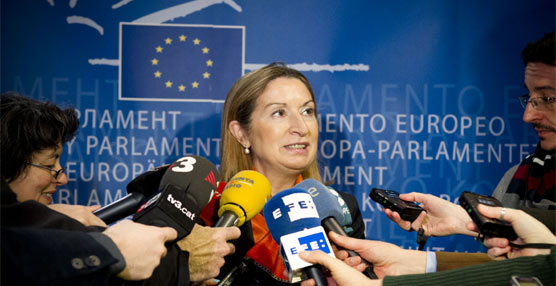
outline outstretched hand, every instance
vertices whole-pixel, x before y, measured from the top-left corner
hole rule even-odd
[[[462,207],[441,198],[428,194],[413,192],[406,194],[401,194],[399,199],[420,203],[422,208],[427,212],[422,212],[413,223],[403,220],[397,212],[394,212],[389,209],[383,209],[384,213],[393,221],[405,230],[417,230],[422,227],[426,236],[445,236],[455,234],[463,234],[473,236],[477,236],[476,232],[471,231],[466,228],[466,224],[472,220]]]
[[[315,251],[302,251],[299,256],[306,261],[315,264],[319,264],[329,269],[336,285],[342,286],[345,285],[382,285],[382,280],[371,280],[355,269],[341,261],[330,256],[319,250]],[[300,284],[303,286],[314,286],[316,282],[312,279],[307,279]]]
[[[201,281],[218,276],[220,269],[225,263],[224,257],[235,252],[235,246],[227,241],[239,238],[241,233],[238,227],[206,227],[196,224],[189,235],[177,242],[181,250],[189,252],[189,268],[191,281]]]
[[[169,227],[160,227],[144,225],[139,223],[132,222],[131,220],[124,220],[106,229],[103,233],[109,237],[117,246],[125,260],[126,265],[124,270],[117,275],[124,280],[141,280],[149,278],[152,274],[154,270],[160,263],[160,259],[166,255],[167,250],[165,246],[166,242],[176,239],[177,235],[177,231]]]
[[[504,213],[503,220],[511,223],[514,230],[519,237],[512,242],[516,244],[547,243],[550,244],[556,244],[556,236],[542,223],[521,210],[512,209],[508,208],[504,208]],[[489,248],[488,253],[489,257],[497,260],[509,258],[514,258],[524,256],[531,256],[550,253],[549,249],[537,249],[533,248],[513,249],[509,246],[509,241],[505,238],[485,238],[484,245]],[[490,207],[479,203],[478,209],[481,214],[489,218],[501,218],[502,207]],[[477,227],[472,221],[466,225],[471,230],[477,230]]]
[[[392,244],[385,242],[351,238],[339,235],[330,231],[329,236],[332,241],[342,248],[352,250],[358,253],[361,257],[353,257],[347,258],[353,260],[349,265],[337,259],[335,259],[319,251],[303,252],[299,253],[301,258],[311,263],[317,263],[322,265],[329,269],[332,276],[338,285],[381,285],[384,276],[425,273],[426,263],[426,252],[414,250],[406,250]],[[362,258],[373,264],[373,270],[380,280],[371,280],[359,272],[358,265]],[[302,283],[303,286],[310,286],[314,285],[314,280],[310,279]],[[346,259],[345,253],[340,259]]]
[[[54,210],[72,218],[78,221],[86,226],[97,226],[106,227],[107,225],[99,218],[92,213],[101,207],[100,205],[90,206],[74,205],[66,204],[51,204],[47,206]]]

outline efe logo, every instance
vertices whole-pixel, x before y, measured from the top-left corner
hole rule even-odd
[[[292,193],[281,198],[288,211],[288,216],[290,221],[293,222],[300,219],[311,218],[319,218],[317,210],[311,197],[309,193],[304,192],[302,193]]]
[[[330,249],[324,236],[323,232],[320,232],[297,238],[301,249],[297,249],[297,247],[293,247],[290,249],[291,253],[295,255],[299,253],[299,251],[305,251],[320,250],[326,253],[330,253]]]

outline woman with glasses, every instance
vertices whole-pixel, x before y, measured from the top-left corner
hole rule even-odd
[[[73,138],[79,126],[79,121],[75,112],[72,108],[62,109],[54,104],[41,102],[15,93],[7,93],[0,96],[0,127],[1,171],[2,179],[6,181],[16,195],[19,202],[31,200],[37,201],[71,217],[86,225],[93,225],[106,226],[102,221],[91,213],[100,206],[87,207],[83,206],[59,204],[52,204],[52,197],[56,191],[57,187],[67,184],[68,180],[63,168],[60,164],[60,158],[63,151],[62,145]]]

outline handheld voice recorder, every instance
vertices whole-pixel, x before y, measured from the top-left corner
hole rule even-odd
[[[487,218],[480,214],[477,207],[479,203],[489,206],[502,207],[502,204],[496,198],[466,191],[465,191],[460,194],[459,201],[460,205],[465,209],[479,229],[479,233],[487,237],[499,237],[506,238],[511,241],[516,239],[517,236],[510,223],[497,219]]]
[[[399,193],[395,191],[376,188],[373,188],[369,195],[371,199],[380,204],[384,207],[390,209],[399,213],[401,218],[404,220],[412,222],[415,220],[424,209],[417,205],[415,202],[405,201],[399,198]]]

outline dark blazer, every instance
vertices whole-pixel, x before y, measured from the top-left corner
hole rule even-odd
[[[110,285],[113,273],[111,267],[119,262],[102,243],[102,238],[95,238],[94,235],[105,236],[100,233],[90,233],[79,231],[74,231],[51,229],[45,229],[21,227],[7,227],[1,226],[1,279],[2,285]]]
[[[87,227],[72,218],[57,212],[35,201],[17,202],[15,194],[2,179],[0,211],[1,231],[1,280],[3,285],[107,285],[111,283],[117,283],[119,279],[112,278],[114,271],[120,272],[125,265],[115,244],[106,236],[98,232],[104,228]]]

